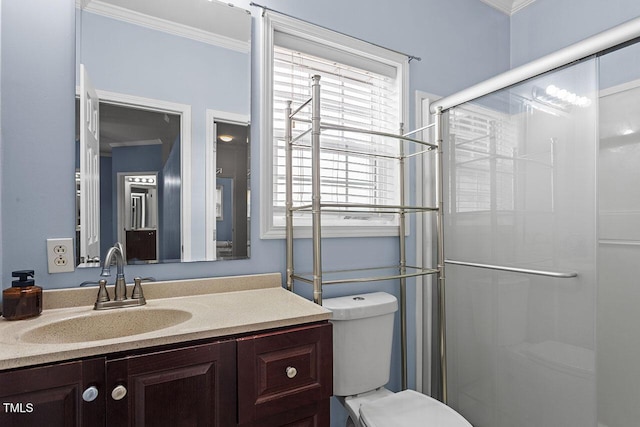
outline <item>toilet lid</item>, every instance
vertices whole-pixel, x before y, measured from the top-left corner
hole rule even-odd
[[[414,427],[419,426],[442,427],[473,427],[465,419],[451,408],[432,398],[412,390],[406,390],[360,406],[360,422],[367,427]]]

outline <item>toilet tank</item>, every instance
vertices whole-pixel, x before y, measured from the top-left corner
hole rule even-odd
[[[332,311],[333,337],[333,378],[334,396],[350,396],[374,390],[385,385],[389,380],[394,321],[394,314],[398,309],[397,299],[392,295],[382,292],[378,292],[327,299],[323,300],[323,306]]]

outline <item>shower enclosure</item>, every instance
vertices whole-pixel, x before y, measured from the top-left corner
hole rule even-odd
[[[627,43],[445,110],[443,116],[445,148],[445,193],[446,321],[448,403],[477,427],[628,427],[640,425],[640,45]]]

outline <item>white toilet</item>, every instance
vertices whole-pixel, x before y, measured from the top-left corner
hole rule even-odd
[[[333,352],[334,356],[333,391],[350,415],[346,426],[363,427],[473,427],[465,419],[451,408],[432,398],[411,390],[394,393],[383,387],[389,380],[394,318],[398,305],[395,296],[382,292],[325,299],[322,306],[332,311],[333,335]]]

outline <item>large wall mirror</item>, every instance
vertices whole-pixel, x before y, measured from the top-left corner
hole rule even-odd
[[[250,61],[251,17],[249,12],[214,0],[85,0],[76,10],[77,113],[76,160],[76,262],[79,267],[98,266],[109,248],[116,242],[122,243],[128,264],[238,259],[249,257],[249,183]]]

